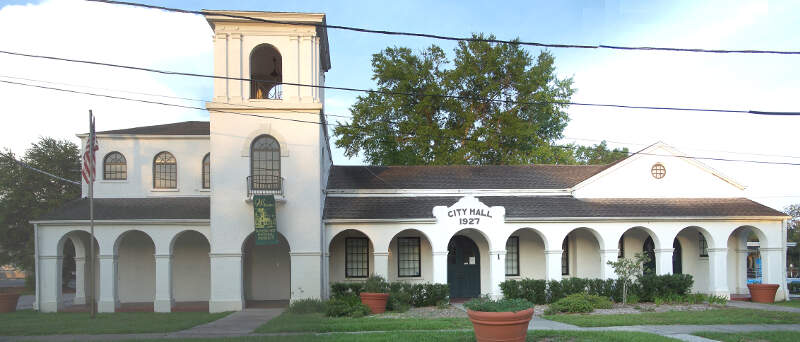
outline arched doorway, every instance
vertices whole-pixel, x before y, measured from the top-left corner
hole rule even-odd
[[[655,249],[655,245],[653,239],[649,236],[645,241],[643,247],[642,252],[648,256],[648,261],[644,264],[643,271],[645,275],[651,274],[655,274],[656,270]]]
[[[478,247],[473,240],[466,236],[462,235],[457,235],[450,239],[448,246],[448,282],[450,289],[450,298],[474,298],[480,296],[481,284],[480,254]]]
[[[117,287],[120,306],[119,311],[153,311],[156,288],[155,244],[149,235],[141,231],[132,230],[124,233],[118,238],[116,248],[118,257],[117,276]]]
[[[676,237],[673,242],[672,270],[672,274],[682,274],[682,248],[680,243]]]
[[[172,265],[171,269],[172,283],[172,291],[175,304],[172,311],[208,311],[208,301],[210,297],[210,244],[202,233],[192,230],[188,230],[178,234],[174,239],[172,245]]]
[[[262,308],[285,307],[289,302],[291,295],[291,270],[290,247],[288,242],[282,234],[278,233],[278,243],[269,245],[255,245],[255,234],[251,233],[245,240],[242,247],[243,261],[243,290],[246,308]]]

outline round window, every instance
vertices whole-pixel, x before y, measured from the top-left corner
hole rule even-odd
[[[663,164],[659,163],[657,163],[652,166],[651,171],[652,176],[657,179],[663,179],[666,173],[666,170]]]

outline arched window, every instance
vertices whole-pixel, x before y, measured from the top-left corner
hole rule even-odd
[[[202,188],[205,189],[210,189],[210,153],[209,153],[204,156],[202,163]]]
[[[251,186],[253,190],[258,190],[281,191],[280,151],[280,146],[277,140],[268,135],[261,135],[252,142],[250,154],[251,162]]]
[[[106,155],[103,162],[103,180],[127,180],[127,166],[125,157],[121,153],[114,151],[116,152],[111,152]]]
[[[648,262],[643,265],[643,274],[647,275],[650,274],[655,274],[656,270],[656,264],[654,247],[654,242],[652,237],[648,237],[645,241],[643,247],[643,253],[649,256]]]
[[[565,237],[562,243],[562,256],[561,263],[562,271],[562,275],[569,275],[569,250],[568,237],[569,236]]]
[[[156,155],[153,162],[153,188],[158,189],[177,189],[177,165],[176,160],[172,154],[165,151],[166,152],[161,152]]]
[[[251,84],[250,99],[281,99],[281,89],[280,84],[282,81],[282,69],[281,56],[277,49],[271,45],[267,44],[261,44],[253,49],[250,56],[250,74]]]

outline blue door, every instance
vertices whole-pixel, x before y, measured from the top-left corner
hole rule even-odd
[[[475,243],[466,236],[456,235],[451,240],[448,247],[448,283],[450,290],[450,298],[472,298],[479,297],[480,293],[480,261],[478,249]]]

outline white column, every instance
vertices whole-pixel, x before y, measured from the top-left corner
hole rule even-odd
[[[656,270],[656,274],[661,275],[672,274],[672,257],[674,249],[672,248],[666,248],[664,249],[658,249],[654,250],[655,258]]]
[[[87,277],[86,270],[86,257],[74,257],[75,267],[75,296],[72,304],[78,305],[82,305],[86,304],[86,281]]]
[[[321,276],[320,261],[322,256],[320,252],[308,251],[310,252],[290,252],[290,284],[291,288],[290,293],[290,301],[301,299],[319,299],[322,293],[321,284]]]
[[[380,276],[388,281],[389,269],[389,252],[388,251],[384,252],[373,252],[373,258],[374,264],[373,269],[374,275]]]
[[[747,262],[747,257],[750,252],[746,249],[736,249],[737,256],[736,257],[737,262],[736,267],[736,294],[745,294],[749,293],[747,286],[747,278],[746,274]],[[738,274],[741,272],[742,274]]]
[[[505,268],[506,250],[498,250],[496,251],[489,251],[489,257],[490,261],[489,265],[490,269],[490,284],[489,295],[496,300],[502,297],[502,292],[499,285],[505,280]]]
[[[217,76],[228,77],[227,52],[227,35],[223,33],[215,35],[214,50],[214,74]],[[214,78],[214,97],[216,102],[228,102],[228,80],[223,78]]]
[[[230,311],[241,311],[244,306],[243,290],[242,257],[241,253],[210,253],[210,288],[209,311],[212,313]]]
[[[100,271],[99,302],[98,300],[98,312],[115,312],[118,305],[117,282],[117,276],[118,264],[117,255],[99,255]]]
[[[323,274],[325,287],[323,290],[323,299],[330,299],[330,284],[331,286],[330,277],[330,253],[326,251],[324,254]]]
[[[710,290],[711,294],[728,298],[730,295],[727,280],[728,271],[727,266],[727,248],[708,248],[709,262],[709,270],[710,274],[709,276]]]
[[[242,78],[242,34],[238,33],[230,33],[228,41],[228,58],[229,56],[228,65],[228,77],[235,78]],[[241,103],[243,98],[243,81],[236,79],[228,79],[230,101],[234,103]]]
[[[447,259],[448,251],[432,251],[433,265],[433,283],[442,284],[448,284],[448,270]]]
[[[766,248],[760,248],[760,250],[762,261],[762,283],[779,284],[780,286],[776,293],[775,300],[778,301],[786,300],[786,281],[785,276],[786,272],[783,268],[783,264],[782,260],[785,260],[784,248],[779,247],[770,247]]]
[[[601,272],[602,270],[601,279],[616,279],[617,277],[613,267],[607,263],[608,261],[615,262],[618,260],[619,249],[608,249],[606,250],[601,250]]]
[[[171,312],[171,309],[174,303],[174,299],[172,291],[172,278],[171,265],[173,256],[170,254],[164,254],[160,255],[155,255],[156,277],[156,290],[154,304],[154,312]]]
[[[56,312],[62,309],[62,262],[63,258],[59,256],[39,256],[39,268],[36,275],[41,277],[40,292],[39,296],[40,301],[39,312]]]
[[[563,251],[560,249],[556,250],[545,250],[545,261],[546,265],[545,270],[546,276],[546,280],[552,280],[559,281],[562,279],[561,266],[561,260]]]

